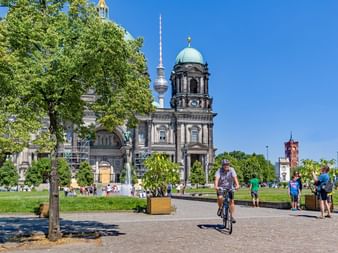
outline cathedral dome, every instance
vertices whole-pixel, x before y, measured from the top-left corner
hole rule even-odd
[[[105,1],[106,0],[99,0],[99,1],[96,7],[98,13],[102,20],[109,22],[113,22],[110,20],[109,19],[109,8]],[[114,22],[124,33],[124,40],[127,41],[134,40],[134,38],[125,28]]]
[[[204,64],[204,60],[202,55],[199,51],[194,48],[190,47],[191,39],[189,36],[188,41],[188,47],[185,48],[177,55],[176,60],[176,64],[185,63],[197,63]]]

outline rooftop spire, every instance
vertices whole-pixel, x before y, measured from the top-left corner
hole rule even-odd
[[[160,53],[159,60],[159,64],[157,68],[157,75],[156,79],[154,83],[154,88],[158,94],[159,100],[160,108],[164,108],[164,93],[167,91],[168,87],[168,83],[166,79],[165,80],[165,75],[163,63],[162,54],[162,15],[160,15],[159,20],[159,38],[160,36],[159,49]]]
[[[160,13],[160,18],[159,23],[160,21],[159,26],[160,24],[159,33],[160,38],[159,51],[160,49],[159,56],[160,56],[159,63],[159,67],[163,68],[162,53],[162,16]]]

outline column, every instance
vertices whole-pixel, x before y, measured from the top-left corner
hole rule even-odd
[[[152,128],[152,123],[149,119],[147,122],[147,129],[148,127],[147,136],[147,142],[148,146],[147,144],[149,150],[151,150],[152,140],[152,136],[151,132]]]
[[[138,148],[139,144],[139,125],[137,125],[135,129],[134,138],[135,138],[134,142],[135,140],[135,148]]]
[[[186,176],[187,174],[187,181],[189,181],[190,172],[191,166],[191,155],[189,154],[187,154],[187,165],[186,166],[187,172]]]

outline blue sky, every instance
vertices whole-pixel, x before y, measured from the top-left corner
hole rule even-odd
[[[190,35],[192,39],[192,46],[200,51],[209,65],[210,77],[209,91],[214,100],[213,109],[219,115],[215,118],[214,133],[215,146],[218,154],[225,151],[239,150],[249,153],[257,152],[266,155],[266,148],[268,144],[269,158],[274,163],[278,157],[284,156],[284,142],[288,140],[292,130],[294,139],[300,142],[300,159],[336,159],[338,148],[338,119],[337,115],[338,79],[338,1],[334,0],[319,1],[315,0],[285,0],[281,1],[261,0],[214,0],[210,1],[200,0],[106,0],[110,8],[110,18],[124,27],[135,37],[144,37],[143,51],[146,56],[151,77],[154,81],[158,59],[158,23],[159,13],[163,15],[163,30],[164,63],[168,80],[176,58],[180,50],[187,46],[186,38]],[[171,91],[169,87],[166,99],[166,105],[168,108]],[[0,13],[5,13],[3,8]]]

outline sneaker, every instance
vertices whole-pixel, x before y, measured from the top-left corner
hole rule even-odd
[[[232,217],[232,223],[236,223],[236,219]]]
[[[221,216],[222,212],[222,209],[220,207],[217,212],[217,216]]]

